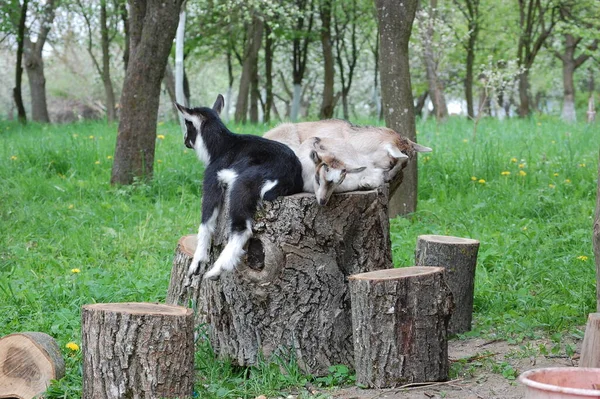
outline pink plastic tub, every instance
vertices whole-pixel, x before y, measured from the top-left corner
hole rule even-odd
[[[519,381],[526,386],[526,399],[570,399],[593,398],[600,399],[600,368],[556,367],[558,368],[546,368],[531,370],[524,373],[519,376]]]

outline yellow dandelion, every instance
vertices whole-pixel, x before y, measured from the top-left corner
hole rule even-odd
[[[583,261],[587,261],[588,259],[588,257],[584,255],[579,255],[581,256],[577,256],[577,259]]]
[[[565,179],[565,183],[569,184],[570,182],[571,184],[571,180],[569,179]]]
[[[526,164],[525,166],[525,163],[521,163],[517,166],[521,169],[525,168]]]
[[[586,166],[586,164],[585,163],[581,163],[580,162],[579,167],[585,168]]]
[[[74,268],[70,270],[72,271],[71,272],[75,274],[79,273],[81,272],[79,268]]]
[[[19,158],[15,155],[13,155],[9,158],[13,161],[15,161]]]
[[[463,139],[462,142],[464,143],[468,143],[468,139]]]
[[[165,138],[165,136],[161,134],[157,135],[157,138],[161,140],[164,140]]]
[[[96,163],[94,164],[99,165],[100,163],[100,161],[98,160],[94,162]]]
[[[183,154],[187,154],[189,152],[186,148],[183,152],[185,153]]]
[[[555,177],[559,176],[559,173],[554,173],[553,176]]]
[[[159,163],[159,164],[163,162],[163,161],[159,159],[158,158],[157,163]]]
[[[68,207],[69,211],[70,210],[74,209],[74,205],[73,204],[69,204]]]
[[[502,171],[501,174],[503,176],[507,176],[511,174],[511,172],[509,171]]]
[[[525,176],[528,174],[524,171],[523,170],[519,171],[519,176]]]
[[[479,178],[478,183],[483,184],[487,183],[486,182],[484,179],[480,179]]]
[[[105,158],[107,158],[109,160],[113,159],[113,156],[109,155]]]
[[[556,141],[554,140],[551,141],[552,144],[556,144]]]
[[[523,229],[521,230],[526,231],[527,230],[527,226],[525,226],[521,228]]]
[[[67,348],[73,351],[78,351],[80,347],[79,346],[79,345],[73,342],[70,342],[66,344],[66,348]]]
[[[95,136],[91,135],[90,134],[89,139],[94,139],[94,137]]]
[[[537,126],[541,126],[541,123],[539,122],[537,122]]]
[[[423,163],[427,163],[431,158],[430,156],[427,156],[423,157]]]
[[[478,180],[477,177],[473,176],[471,176],[471,180],[473,181],[477,181]]]
[[[514,163],[518,162],[518,159],[514,157],[512,159],[511,157],[511,162]]]
[[[555,185],[553,184],[549,184],[549,188],[554,189],[555,187]]]

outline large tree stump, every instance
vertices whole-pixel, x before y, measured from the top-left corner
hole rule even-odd
[[[36,332],[24,332],[9,335],[0,339],[0,398],[7,398],[30,399],[45,392],[49,385],[51,380],[63,378],[65,371],[65,364],[59,348],[54,338],[44,333]]]
[[[195,249],[195,238],[186,236],[180,240],[174,262],[166,303],[179,304],[193,304],[196,308],[196,325],[207,325],[209,338],[217,354],[234,360],[244,366],[255,364],[261,354],[267,358],[278,351],[290,351],[304,372],[316,375],[327,374],[329,365],[342,364],[353,365],[353,353],[350,301],[346,278],[351,274],[392,267],[386,192],[382,189],[369,191],[335,194],[325,208],[317,205],[313,194],[296,194],[265,203],[255,217],[252,237],[249,242],[246,257],[234,272],[223,273],[218,282],[201,280],[209,265],[204,265],[189,287],[185,287],[185,274]],[[226,241],[227,215],[222,216],[211,248],[211,264],[217,258]]]
[[[191,310],[182,307],[147,303],[114,303],[85,305],[82,309],[83,390],[83,397],[87,399],[137,398],[191,398],[193,393],[194,371],[194,337],[193,314]]]
[[[445,281],[443,268],[435,267],[406,267],[408,268],[390,269],[353,275],[349,278],[352,304],[352,315],[357,383],[376,388],[393,387],[409,383],[447,380],[449,367],[447,339],[447,328],[453,306],[451,293]]]
[[[600,313],[591,313],[588,317],[584,338],[581,349],[581,355],[579,365],[579,367],[587,367],[600,368]]]
[[[420,235],[417,241],[415,256],[415,265],[420,266],[435,266],[444,267],[447,271],[446,278],[454,299],[455,309],[450,320],[449,332],[455,334],[463,333],[471,330],[473,308],[475,272],[479,245],[479,241],[472,239],[448,236],[434,235]]]

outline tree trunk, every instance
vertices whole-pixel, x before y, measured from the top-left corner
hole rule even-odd
[[[178,23],[181,0],[154,0],[150,1],[130,0],[130,26],[131,36],[129,65],[123,86],[121,101],[121,113],[111,179],[111,184],[132,184],[136,178],[151,178],[153,173],[157,117],[160,94],[160,86]]]
[[[479,241],[471,239],[455,237],[434,235],[420,235],[418,239],[415,254],[415,265],[420,266],[429,266],[442,267],[446,269],[446,280],[453,295],[454,302],[456,306],[449,323],[448,330],[454,334],[458,334],[470,331],[471,327],[473,308],[475,272],[479,245]]]
[[[25,332],[8,335],[0,339],[0,398],[8,398],[27,399],[35,397],[42,397],[52,380],[58,380],[65,376],[65,364],[59,347],[54,338],[44,333],[36,332]]]
[[[409,383],[414,383],[447,380],[449,368],[447,337],[447,329],[452,307],[452,295],[444,279],[444,269],[437,267],[409,267],[405,268],[384,270],[353,275],[349,277],[352,307],[352,325],[354,334],[355,364],[358,384],[376,388],[393,387]]]
[[[192,398],[194,379],[194,335],[193,310],[181,307],[147,303],[112,303],[104,304],[83,305],[82,312],[83,386],[83,398],[90,399],[155,398]]]
[[[235,123],[246,123],[248,110],[248,99],[250,92],[252,79],[254,75],[253,70],[257,67],[259,51],[260,50],[263,30],[263,20],[257,16],[254,16],[248,34],[248,38],[245,51],[238,95],[235,113]]]
[[[323,87],[323,96],[319,116],[320,119],[329,119],[333,117],[334,105],[334,88],[335,72],[331,32],[332,4],[332,0],[322,0],[320,7],[320,15],[322,24],[321,31],[321,40],[323,55],[324,76]]]
[[[473,88],[473,71],[475,55],[475,49],[476,33],[471,32],[469,36],[467,47],[466,67],[465,86],[465,93],[467,105],[467,115],[469,119],[473,120],[475,117],[474,107]]]
[[[18,114],[19,123],[25,124],[27,120],[26,113],[22,98],[22,81],[23,67],[22,67],[24,48],[24,41],[25,27],[28,5],[28,0],[24,0],[21,8],[21,12],[18,29],[17,40],[18,45],[17,48],[17,56],[15,72],[16,72],[15,87],[13,90],[13,95]]]
[[[581,356],[579,364],[579,367],[585,367],[600,368],[600,313],[589,313],[584,337],[581,349]]]
[[[172,105],[171,107],[174,113],[175,120],[179,120],[181,116],[176,107],[174,102],[177,102],[175,77],[173,71],[169,62],[167,62],[163,79],[163,83],[168,95]]]
[[[425,90],[417,99],[416,104],[414,110],[415,116],[422,116],[423,109],[425,105],[427,98],[429,94],[428,90]]]
[[[252,68],[251,80],[250,93],[250,101],[249,114],[251,123],[256,124],[259,122],[259,102],[260,98],[258,68],[258,58]]]
[[[527,69],[519,75],[519,86],[518,84],[520,102],[518,112],[519,117],[528,117],[531,113],[530,101],[529,86],[529,74]]]
[[[101,19],[100,17],[101,30],[102,64],[103,62],[102,73],[102,79],[104,87],[106,100],[106,108],[107,119],[108,123],[116,121],[116,101],[110,73],[110,58],[109,47],[110,41],[108,33],[107,18],[106,1],[104,0],[101,3]]]
[[[408,44],[418,2],[417,0],[407,0],[400,2],[393,0],[376,0],[376,5],[380,29],[380,67],[383,111],[385,116],[386,126],[400,133],[411,140],[416,142],[416,132],[409,64]],[[415,156],[404,171],[403,189],[390,196],[390,218],[400,214],[404,215],[415,211],[417,202],[417,160]]]
[[[173,266],[166,303],[193,303],[197,306],[196,325],[208,325],[211,344],[219,357],[232,359],[241,366],[255,365],[262,353],[267,359],[274,354],[284,355],[291,354],[305,373],[316,375],[328,374],[328,366],[339,364],[353,365],[354,352],[352,341],[351,313],[347,277],[351,274],[392,267],[391,259],[386,192],[379,190],[334,194],[327,208],[316,205],[313,194],[299,194],[280,198],[272,202],[265,202],[254,218],[253,236],[249,241],[246,256],[235,271],[222,275],[218,282],[202,280],[203,270],[193,278],[190,286],[184,286],[187,270],[196,247],[195,236],[188,236],[180,240]],[[215,261],[226,241],[228,216],[221,215],[212,245],[209,265]]]
[[[438,63],[439,61],[434,53],[433,42],[435,33],[434,31],[433,20],[436,16],[437,12],[437,0],[430,0],[430,14],[427,23],[426,40],[423,40],[424,60],[429,88],[429,95],[434,107],[434,113],[437,121],[443,121],[447,119],[448,113],[444,92],[444,87],[442,82],[438,75]]]
[[[48,114],[46,98],[46,91],[45,87],[46,81],[44,73],[44,65],[41,52],[41,48],[38,52],[36,43],[32,43],[28,38],[25,38],[24,61],[29,83],[31,99],[31,119],[36,122],[49,123],[50,119]]]
[[[266,35],[265,44],[265,98],[263,123],[269,123],[271,119],[271,109],[273,105],[273,53],[274,47],[273,38],[271,37],[272,31],[269,25],[265,23],[265,37]]]
[[[127,8],[126,2],[121,1],[119,7],[119,13],[123,22],[124,40],[123,60],[124,68],[125,72],[127,72],[130,50],[130,39],[129,18],[129,14]]]

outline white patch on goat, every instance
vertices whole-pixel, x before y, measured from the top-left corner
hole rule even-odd
[[[396,147],[389,143],[385,143],[384,147],[389,154],[391,156],[395,158],[401,159],[404,158],[408,158],[408,156],[402,152]]]
[[[200,263],[206,263],[209,259],[209,251],[211,240],[215,230],[219,212],[219,208],[215,208],[209,220],[205,224],[201,224],[199,227],[197,239],[197,246],[191,263],[190,264],[187,275],[189,277],[196,273]]]
[[[261,199],[263,199],[264,195],[278,184],[278,180],[267,180],[263,185],[261,189],[260,196]]]
[[[231,187],[233,183],[234,183],[238,176],[238,174],[232,169],[222,169],[217,173],[217,177],[220,182],[225,185],[229,187]]]
[[[252,235],[252,230],[251,221],[247,219],[246,228],[243,232],[232,232],[227,244],[216,261],[213,266],[204,276],[205,279],[215,280],[219,277],[223,270],[227,271],[231,271],[237,266],[245,252],[244,247],[249,239]]]
[[[341,170],[332,168],[328,168],[330,169],[326,172],[326,180],[332,182],[337,183],[341,178]]]
[[[197,132],[196,139],[194,143],[194,149],[199,159],[206,165],[210,164],[210,155],[207,148],[204,143],[201,132],[202,120],[197,116],[188,114],[184,114],[185,118],[192,122]]]

